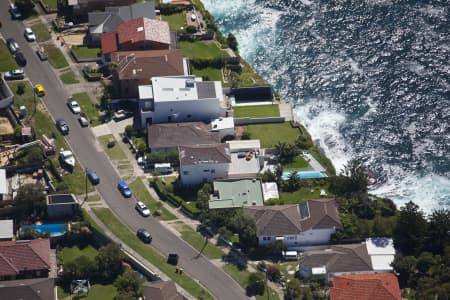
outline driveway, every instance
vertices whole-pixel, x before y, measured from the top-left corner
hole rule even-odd
[[[90,129],[80,127],[75,116],[69,111],[66,105],[68,93],[47,62],[41,62],[32,49],[30,44],[24,40],[23,33],[24,28],[21,22],[11,20],[8,11],[8,1],[0,1],[0,15],[3,25],[0,31],[5,38],[11,37],[15,38],[27,59],[28,63],[24,69],[33,84],[42,83],[48,92],[43,99],[50,114],[55,118],[64,118],[72,131],[66,138],[78,159],[84,167],[94,168],[101,179],[101,184],[97,185],[97,189],[110,208],[117,214],[121,221],[134,231],[138,228],[143,227],[150,231],[153,237],[152,246],[164,255],[170,252],[177,252],[180,256],[180,264],[188,274],[197,280],[204,286],[218,299],[228,299],[232,300],[247,299],[244,289],[220,268],[216,266],[203,256],[198,257],[198,251],[179,238],[154,218],[142,218],[134,209],[135,199],[124,199],[117,190],[116,186],[120,178]]]

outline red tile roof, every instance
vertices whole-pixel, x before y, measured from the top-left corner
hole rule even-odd
[[[391,273],[382,273],[378,274],[367,274],[351,275],[335,276],[333,279],[333,286],[330,290],[330,299],[333,300],[401,300],[401,295],[398,281],[395,275]]]
[[[13,276],[18,274],[23,271],[39,270],[50,269],[50,239],[34,239],[36,240],[24,241],[10,241],[0,242],[0,276]]]
[[[123,44],[129,42],[134,43],[142,41],[152,41],[164,44],[170,45],[170,31],[168,23],[164,21],[156,20],[142,17],[130,21],[119,24],[117,29],[118,35],[118,40],[119,44]]]
[[[112,52],[117,51],[117,46],[118,48],[117,41],[117,32],[113,31],[114,32],[109,32],[102,35],[101,38],[101,45],[102,53],[104,54],[108,54]]]

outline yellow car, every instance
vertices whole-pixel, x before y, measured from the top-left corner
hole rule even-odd
[[[35,91],[37,95],[43,97],[41,96],[45,96],[45,90],[42,84],[36,84],[35,87]]]

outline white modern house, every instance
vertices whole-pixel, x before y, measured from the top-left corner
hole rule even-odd
[[[212,120],[228,116],[223,93],[221,81],[209,81],[203,82],[201,78],[193,76],[168,76],[166,77],[152,77],[152,85],[143,85],[139,86],[139,106],[140,108],[139,121],[141,128],[145,128],[147,124],[200,121],[209,122]]]
[[[248,207],[244,207],[244,212],[255,218],[256,224],[258,241],[259,245],[265,245],[279,241],[285,243],[290,250],[298,250],[305,246],[324,245],[328,244],[331,236],[338,229],[342,227],[338,211],[337,202],[333,199],[323,199],[319,200],[310,200],[304,203],[296,205],[254,206]]]
[[[196,185],[205,182],[211,182],[216,179],[226,178],[228,176],[231,160],[230,150],[228,144],[213,144],[209,145],[179,146],[180,173],[182,183],[186,185]]]

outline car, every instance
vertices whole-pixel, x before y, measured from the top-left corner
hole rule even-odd
[[[87,127],[89,126],[89,122],[87,118],[84,116],[80,116],[78,119],[79,122],[81,127]]]
[[[27,41],[32,42],[36,40],[36,36],[35,35],[30,27],[26,27],[24,31],[24,36]]]
[[[63,119],[57,119],[56,121],[56,125],[57,127],[63,135],[65,135],[69,133],[69,128],[65,120]]]
[[[151,243],[152,239],[152,237],[149,232],[145,229],[141,228],[139,228],[136,233],[137,237],[141,239],[143,242],[147,243]]]
[[[16,70],[11,70],[4,73],[4,79],[7,80],[19,80],[24,79],[24,70],[22,69],[14,69]]]
[[[119,110],[114,113],[114,119],[117,121],[125,119],[131,116],[132,116],[132,112],[130,112],[123,110]]]
[[[151,215],[150,211],[144,203],[140,201],[137,202],[135,207],[136,209],[142,216],[147,217]]]
[[[38,47],[38,50],[37,48],[36,52],[42,62],[43,61],[48,60],[48,56],[46,51],[44,47]]]
[[[118,184],[118,188],[121,193],[124,197],[129,198],[132,196],[132,193],[130,189],[129,188],[128,184],[124,181],[120,181]]]
[[[73,113],[75,114],[79,114],[81,111],[81,109],[77,101],[73,100],[74,99],[69,99],[67,103],[68,106],[72,112]]]
[[[22,14],[21,13],[17,6],[15,4],[11,3],[9,6],[9,11],[13,19],[20,19],[22,18]]]
[[[42,84],[36,84],[35,87],[35,91],[37,95],[41,97],[44,96],[45,96],[46,92],[45,89]]]
[[[5,41],[7,42],[7,46],[9,50],[12,54],[14,54],[20,50],[20,48],[17,42],[12,38],[9,38]]]
[[[26,66],[27,62],[27,61],[23,53],[19,51],[15,53],[15,59],[18,65],[22,67]]]
[[[167,261],[169,264],[176,265],[178,264],[179,256],[178,254],[174,253],[170,253],[169,255],[168,253],[168,257]]]
[[[87,169],[86,173],[88,178],[93,185],[96,185],[100,183],[100,180],[95,170],[93,169]]]

